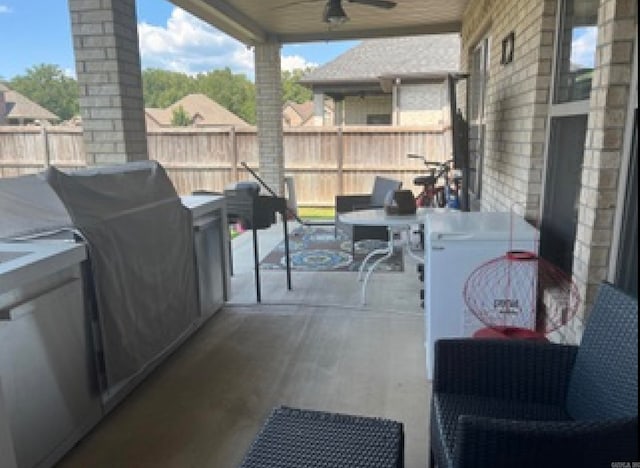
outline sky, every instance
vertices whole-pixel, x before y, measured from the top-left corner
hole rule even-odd
[[[581,68],[593,68],[595,60],[595,49],[597,38],[597,26],[588,26],[586,27],[577,27],[572,30],[572,43],[570,61],[573,64],[580,65]]]
[[[136,0],[142,68],[157,68],[193,74],[228,67],[235,73],[242,73],[253,81],[254,75],[253,51],[241,43],[201,21],[165,0]],[[75,77],[75,70],[68,4],[67,0],[0,0],[0,33],[2,37],[0,51],[0,79],[9,80],[18,75],[24,75],[28,68],[41,64],[57,64],[67,75]],[[341,41],[283,45],[282,50],[282,70],[289,70],[325,64],[355,45],[359,41]]]

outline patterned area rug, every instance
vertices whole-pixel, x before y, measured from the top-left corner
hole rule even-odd
[[[334,235],[334,227],[309,226],[297,228],[289,234],[290,263],[292,271],[358,271],[362,261],[368,253],[375,249],[384,248],[386,241],[370,240],[363,240],[355,243],[355,256],[351,254],[352,247],[350,239],[339,229],[337,239]],[[280,270],[286,268],[284,253],[284,241],[282,241],[267,255],[261,263],[261,268],[265,270]],[[403,256],[400,248],[396,248],[393,256],[383,262],[377,267],[376,272],[403,272]],[[380,257],[376,256],[373,261]]]

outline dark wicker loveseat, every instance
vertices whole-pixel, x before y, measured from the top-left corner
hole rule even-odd
[[[638,462],[638,327],[637,300],[628,296],[606,282],[600,288],[579,347],[521,340],[449,339],[436,342],[431,419],[431,466],[463,468],[611,467],[613,462]]]

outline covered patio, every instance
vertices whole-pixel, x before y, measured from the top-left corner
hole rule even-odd
[[[469,124],[469,187],[472,207],[484,211],[509,211],[514,208],[542,230],[543,250],[573,276],[586,303],[591,303],[601,280],[623,283],[637,294],[637,268],[632,260],[636,258],[637,214],[627,196],[637,185],[637,179],[626,175],[637,173],[633,151],[637,106],[637,10],[632,0],[573,1],[516,0],[482,1],[409,0],[400,2],[352,1],[343,5],[348,22],[324,19],[325,1],[271,1],[177,0],[172,2],[254,49],[257,95],[258,155],[260,176],[280,194],[284,193],[284,156],[281,113],[280,50],[283,43],[459,32],[462,40],[460,70],[470,74],[468,85],[459,100]],[[135,1],[69,0],[88,165],[114,164],[148,158],[144,118]],[[589,56],[577,82],[571,50],[582,48],[575,35],[584,30],[590,32]],[[583,333],[580,324],[565,339],[577,342]],[[559,140],[555,135],[576,135],[576,141]]]
[[[280,405],[386,418],[403,422],[405,426],[405,467],[424,467],[427,459],[427,429],[430,383],[426,381],[423,314],[417,292],[420,286],[412,258],[404,258],[404,272],[373,274],[368,292],[369,306],[360,306],[360,287],[355,272],[292,272],[293,290],[287,291],[284,271],[262,271],[263,296],[261,305],[256,303],[253,275],[251,232],[247,232],[233,240],[234,271],[229,302],[114,410],[59,463],[59,467],[186,467],[237,467],[263,422],[273,408]],[[275,225],[260,233],[260,248],[265,254],[282,239],[281,226]]]
[[[637,194],[637,16],[637,3],[630,0],[602,0],[595,2],[504,0],[465,1],[406,0],[385,11],[354,1],[343,2],[351,21],[335,26],[322,21],[324,1],[177,0],[173,2],[255,49],[259,171],[261,177],[281,194],[285,192],[280,80],[280,49],[281,43],[450,32],[462,33],[461,70],[470,73],[468,108],[473,175],[470,186],[478,210],[507,212],[516,207],[532,224],[573,221],[562,257],[586,304],[560,340],[575,344],[581,339],[588,308],[601,281],[607,280],[631,290],[637,287],[637,200],[627,194]],[[292,291],[286,291],[283,272],[263,272],[263,303],[256,305],[249,235],[234,240],[234,274],[227,303],[95,427],[60,462],[60,467],[111,466],[236,467],[268,413],[279,404],[395,419],[406,424],[405,467],[422,467],[427,463],[430,384],[425,375],[424,320],[418,292],[421,287],[411,259],[405,259],[405,272],[373,275],[368,308],[359,305],[360,290],[355,273],[294,273]],[[101,166],[148,159],[134,0],[69,0],[72,22],[87,164]],[[561,66],[559,38],[572,34],[561,25],[574,4],[590,6],[587,22],[598,30],[590,94],[575,102],[555,102]],[[568,171],[574,178],[560,185],[572,193],[566,211],[555,211],[563,197],[554,198],[555,157],[575,148],[579,157]],[[581,123],[584,141],[574,143],[553,139],[559,134],[577,134],[554,125]],[[261,234],[264,253],[279,239],[280,225]]]

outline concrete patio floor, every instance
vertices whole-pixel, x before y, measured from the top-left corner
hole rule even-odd
[[[354,272],[292,272],[292,291],[287,291],[285,271],[262,271],[262,304],[256,304],[251,233],[247,232],[233,240],[234,273],[229,302],[140,385],[59,463],[59,467],[195,467],[230,468],[238,466],[261,425],[273,407],[281,405],[394,419],[404,423],[406,468],[426,467],[428,406],[431,388],[425,374],[424,325],[419,296],[420,285],[413,260],[405,256],[403,273],[373,273],[369,286],[366,307],[360,304],[360,285]],[[282,238],[282,225],[259,231],[260,253],[264,257]]]

